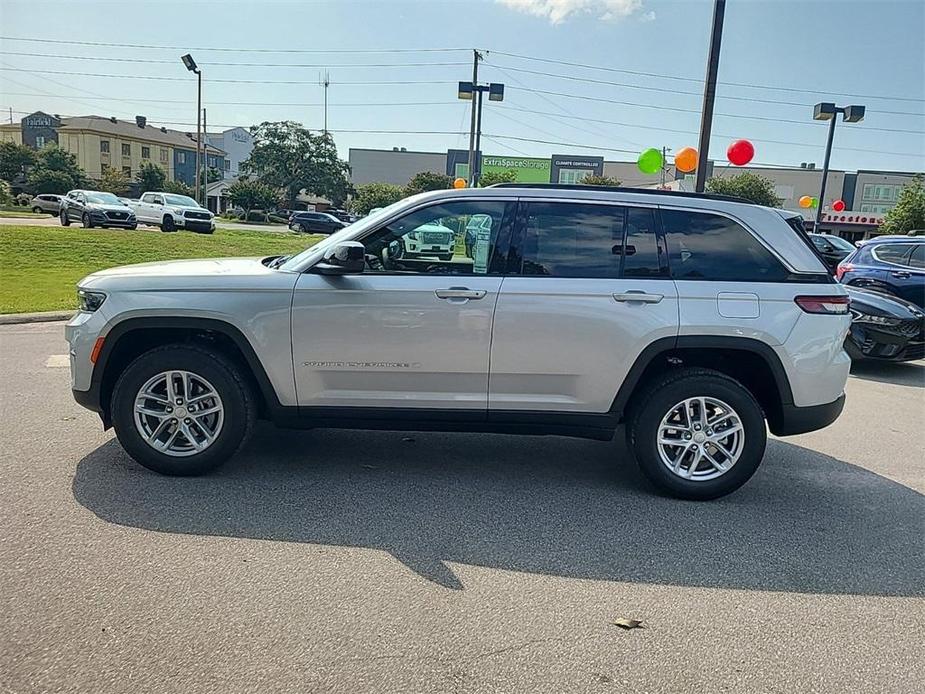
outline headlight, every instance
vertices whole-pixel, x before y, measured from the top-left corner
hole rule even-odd
[[[99,292],[94,292],[81,289],[78,289],[78,310],[90,313],[97,311],[106,299],[106,294]]]
[[[852,312],[853,314],[852,322],[876,325],[887,326],[896,326],[903,322],[899,319],[890,317],[867,314],[856,312]]]
[[[416,241],[418,237],[417,236],[417,232],[413,231],[407,234],[407,238],[411,239]]]
[[[174,213],[182,216],[185,212],[183,208],[172,208],[172,212]]]

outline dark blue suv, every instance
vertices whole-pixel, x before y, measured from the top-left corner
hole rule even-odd
[[[836,275],[839,281],[848,285],[873,289],[898,296],[921,307],[925,307],[925,237],[887,237],[866,241],[838,265]]]

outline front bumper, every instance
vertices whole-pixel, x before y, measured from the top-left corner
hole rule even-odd
[[[853,360],[871,359],[893,361],[907,361],[925,358],[925,321],[919,320],[917,324],[913,321],[905,321],[899,326],[884,327],[853,323],[844,347]]]
[[[211,232],[215,230],[215,224],[214,220],[197,220],[180,217],[181,218],[175,218],[177,227],[196,232]]]
[[[829,425],[839,417],[844,407],[846,395],[842,394],[839,398],[830,403],[805,407],[801,407],[790,404],[782,405],[779,415],[769,421],[769,427],[772,433],[779,436],[784,436],[800,434],[821,429]]]

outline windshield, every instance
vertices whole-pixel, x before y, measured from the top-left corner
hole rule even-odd
[[[87,193],[87,200],[89,203],[122,205],[123,204],[118,197],[111,193],[101,192],[95,193]]]
[[[369,227],[374,227],[381,219],[389,217],[395,209],[400,208],[408,199],[404,199],[378,210],[343,228],[314,245],[288,259],[280,268],[284,270],[294,269],[309,256],[342,240],[353,236],[359,230],[363,230]]]
[[[165,200],[168,205],[184,206],[189,207],[199,207],[198,203],[193,199],[185,195],[171,194],[165,194]]]

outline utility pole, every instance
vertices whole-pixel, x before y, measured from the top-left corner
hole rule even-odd
[[[698,163],[696,172],[695,187],[695,192],[703,192],[705,187],[709,149],[709,144],[711,136],[713,113],[718,69],[723,27],[726,0],[714,0],[714,10],[709,53],[702,108],[702,116],[698,152]]]
[[[203,171],[202,175],[203,179],[202,189],[203,189],[202,201],[196,200],[206,208],[207,206],[208,166],[208,159],[207,152],[208,142],[207,140],[206,111],[204,107],[202,110],[203,136]]]
[[[197,201],[201,201],[200,192],[201,188],[200,184],[201,176],[201,162],[200,157],[202,141],[201,125],[202,107],[202,74],[200,70],[197,70],[198,83],[197,96],[197,141],[196,164],[196,176],[195,181],[196,191],[196,197]]]
[[[476,166],[476,136],[477,116],[478,106],[474,97],[473,99],[470,126],[469,157],[468,158],[468,175],[470,188],[473,184],[473,179]],[[482,56],[477,49],[473,49],[473,71],[472,84],[474,89],[478,84],[478,66]]]
[[[13,111],[11,106],[9,109],[9,114],[10,124],[13,124]]]
[[[328,94],[328,88],[330,84],[330,76],[328,71],[326,70],[322,78],[319,74],[319,83],[324,87],[324,124],[323,131],[326,136],[328,132],[327,126],[328,100],[327,101]]]
[[[482,112],[483,90],[480,89],[476,91],[475,97],[477,101],[476,133],[475,146],[476,155],[480,150]],[[475,171],[470,173],[471,187],[477,187],[481,171],[480,172],[481,164],[480,159],[477,155],[474,160]]]
[[[667,163],[666,159],[667,153],[667,148],[663,146],[662,151],[662,161],[660,187],[664,190],[666,173]]]

